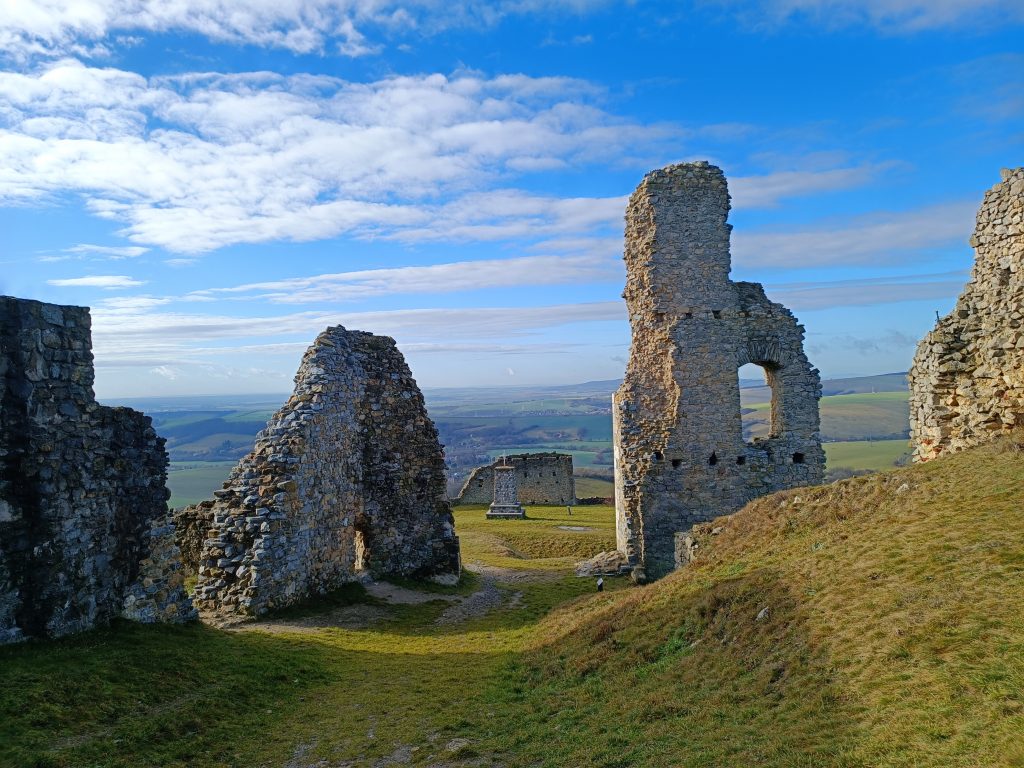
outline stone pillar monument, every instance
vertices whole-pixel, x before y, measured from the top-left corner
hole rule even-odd
[[[522,519],[526,517],[524,509],[518,499],[515,467],[504,463],[494,467],[494,491],[493,500],[486,515],[487,519]]]

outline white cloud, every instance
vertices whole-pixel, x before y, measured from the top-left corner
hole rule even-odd
[[[456,238],[493,239],[533,232],[538,235],[577,234],[596,225],[620,225],[621,199],[561,199],[533,196],[511,189],[485,189],[508,178],[540,168],[584,166],[645,149],[662,151],[681,134],[669,125],[647,126],[619,118],[588,103],[596,93],[590,84],[576,80],[505,75],[488,79],[472,74],[394,77],[370,83],[354,83],[321,76],[254,73],[235,75],[195,74],[149,80],[121,70],[91,68],[64,60],[30,74],[0,72],[0,204],[35,201],[64,192],[80,193],[94,215],[125,223],[121,234],[135,242],[185,253],[199,253],[235,243],[321,239],[339,235],[395,237],[404,240]]]
[[[194,292],[190,297],[197,298],[236,296],[247,299],[260,299],[283,304],[298,304],[345,301],[390,294],[411,293],[441,293],[483,289],[506,286],[543,285],[620,280],[622,271],[620,262],[586,255],[572,256],[534,256],[495,260],[484,260],[317,275],[245,284],[227,288],[213,288]]]
[[[58,287],[90,287],[108,289],[117,289],[143,286],[146,281],[140,281],[127,276],[119,275],[94,275],[75,278],[57,279],[48,280],[47,284]]]
[[[892,165],[886,164],[870,164],[866,165],[820,170],[802,170],[780,171],[760,176],[730,178],[728,184],[734,208],[775,208],[785,199],[853,188],[867,184]]]
[[[794,310],[819,310],[845,306],[864,306],[920,300],[945,299],[955,296],[962,290],[968,276],[963,270],[936,274],[903,275],[830,281],[812,281],[764,286],[772,301],[777,301]]]
[[[889,33],[912,33],[945,28],[957,30],[991,28],[1024,21],[1024,5],[1017,0],[711,0],[714,4],[723,5],[733,10],[740,19],[749,25],[762,28],[772,28],[788,22],[805,20],[828,29],[837,29],[854,26],[872,27]]]
[[[130,45],[132,38],[119,37],[119,33],[154,32],[196,33],[215,41],[281,48],[298,53],[336,53],[355,57],[377,52],[381,46],[367,35],[391,36],[412,33],[422,35],[457,26],[491,26],[508,14],[534,14],[558,12],[584,13],[592,7],[607,5],[609,0],[247,0],[243,3],[225,0],[7,0],[0,15],[0,49],[20,58],[43,54],[68,53],[101,55],[109,52],[109,45]]]
[[[139,246],[105,246],[89,244],[79,244],[63,250],[65,253],[78,254],[93,254],[102,256],[106,256],[112,259],[117,259],[134,258],[147,253],[150,249]]]
[[[966,244],[971,232],[977,203],[973,201],[941,204],[899,213],[876,213],[789,232],[737,232],[732,236],[734,261],[745,268],[760,267],[788,267],[807,268],[841,265],[890,264],[895,259],[913,257],[923,249]]]

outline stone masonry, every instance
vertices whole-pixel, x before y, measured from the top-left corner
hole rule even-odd
[[[1024,167],[1002,171],[1002,181],[985,194],[970,243],[976,252],[972,276],[951,313],[939,320],[918,346],[909,375],[911,388],[910,419],[915,461],[926,461],[948,452],[957,451],[1024,425]]]
[[[166,452],[148,417],[130,409],[102,407],[94,399],[89,310],[0,296],[0,643],[31,637],[55,637],[86,630],[123,614],[141,621],[183,621],[195,616],[184,590],[173,527],[167,519]]]
[[[631,197],[626,210],[625,253],[627,284],[624,294],[632,328],[632,347],[624,382],[613,398],[617,545],[639,578],[658,577],[673,568],[676,537],[698,523],[736,510],[757,496],[794,486],[821,483],[825,458],[820,444],[818,402],[821,390],[818,371],[809,364],[802,345],[804,331],[787,309],[768,300],[760,284],[730,281],[729,199],[723,171],[703,161],[670,166],[648,173]],[[742,436],[738,368],[750,362],[762,367],[772,391],[770,436],[747,444]]]
[[[575,503],[575,491],[572,456],[568,454],[548,453],[512,454],[504,459],[514,468],[519,501],[526,504],[551,505],[570,505]],[[503,462],[499,459],[491,464],[478,467],[470,473],[454,503],[461,504],[489,504],[492,500],[494,481],[494,468]]]
[[[460,567],[458,542],[446,493],[443,452],[434,426],[427,416],[422,396],[394,340],[337,326],[323,331],[306,353],[296,376],[294,393],[258,436],[253,452],[241,460],[214,499],[178,513],[186,561],[198,557],[197,605],[202,609],[216,612],[256,615],[321,594],[364,575],[457,578]]]
[[[526,517],[525,512],[519,499],[516,481],[516,471],[514,467],[503,463],[494,467],[493,474],[493,499],[486,514],[487,519],[522,519]]]

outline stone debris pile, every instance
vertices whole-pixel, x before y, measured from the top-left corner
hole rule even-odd
[[[825,457],[820,443],[818,406],[821,390],[818,371],[811,366],[803,350],[804,331],[787,308],[768,300],[760,284],[730,281],[730,201],[723,171],[705,162],[676,164],[647,174],[631,197],[626,208],[626,299],[632,330],[632,346],[624,382],[613,399],[616,493],[617,546],[639,578],[661,575],[675,567],[676,538],[697,523],[737,510],[753,498],[785,488],[822,482]],[[750,362],[762,367],[772,391],[770,435],[747,444],[742,432],[738,368]]]
[[[911,434],[915,461],[927,461],[942,454],[972,446],[1024,424],[1024,167],[1002,171],[1002,181],[985,194],[970,243],[976,249],[972,276],[952,312],[940,320],[932,331],[919,343],[909,375],[911,390],[910,412]]]
[[[256,615],[321,594],[357,578],[398,575],[456,580],[460,569],[458,540],[446,495],[443,452],[421,394],[394,340],[337,326],[323,331],[306,353],[298,371],[293,395],[259,434],[253,451],[240,461],[214,499],[180,511],[176,517],[183,534],[182,550],[197,574],[196,601],[201,610]]]

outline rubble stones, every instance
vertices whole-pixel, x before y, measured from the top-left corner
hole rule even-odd
[[[326,329],[307,351],[295,377],[295,392],[258,435],[253,451],[240,461],[214,499],[176,513],[185,561],[197,571],[196,603],[202,611],[255,615],[321,594],[362,576],[452,577],[459,573],[459,547],[445,490],[443,452],[419,390],[393,339],[337,327]]]
[[[0,643],[31,637],[56,637],[90,629],[122,614],[144,621],[185,621],[194,615],[182,586],[173,526],[165,519],[167,454],[148,417],[130,409],[99,406],[92,391],[93,371],[89,310],[0,296]]]
[[[568,454],[549,453],[512,454],[503,459],[514,468],[519,501],[526,504],[561,505],[571,505],[576,503],[572,456]],[[498,460],[490,464],[474,469],[463,485],[455,504],[488,504],[492,501],[495,467],[504,461]]]
[[[939,320],[934,329],[919,343],[909,375],[911,389],[910,422],[915,461],[924,462],[943,454],[967,448],[1024,425],[1024,167],[1002,172],[1002,181],[985,194],[970,243],[976,249],[972,276],[951,313]]]
[[[640,576],[658,577],[675,567],[677,534],[687,532],[693,525],[736,510],[755,497],[789,487],[821,483],[825,458],[820,444],[818,402],[821,390],[818,371],[809,364],[802,346],[804,331],[787,308],[768,300],[760,284],[730,281],[729,226],[726,221],[730,206],[725,177],[719,168],[699,161],[670,166],[647,175],[630,198],[626,213],[626,300],[632,328],[632,346],[625,379],[613,400],[617,546]],[[747,444],[742,437],[738,368],[750,362],[763,367],[772,392],[770,436]]]

